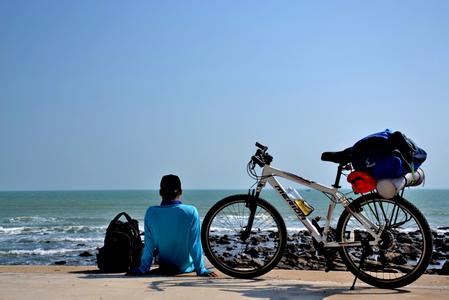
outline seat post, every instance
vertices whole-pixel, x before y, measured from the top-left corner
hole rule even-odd
[[[342,172],[344,166],[341,164],[339,164],[336,177],[335,182],[332,186],[335,188],[341,188],[341,186],[339,185]]]

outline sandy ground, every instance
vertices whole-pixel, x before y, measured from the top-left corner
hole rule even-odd
[[[213,279],[199,277],[189,274],[173,277],[159,276],[129,277],[122,274],[99,274],[94,267],[42,266],[0,266],[0,299],[145,299],[276,299],[397,299],[449,299],[449,276],[424,275],[414,283],[401,289],[391,290],[385,290],[374,288],[358,281],[355,291],[348,290],[354,277],[349,273],[345,272],[300,271],[290,270],[275,270],[255,280],[245,280],[230,278],[221,274],[221,278]]]

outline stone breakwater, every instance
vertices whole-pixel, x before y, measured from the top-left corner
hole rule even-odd
[[[326,265],[324,256],[319,255],[315,248],[309,232],[305,231],[301,231],[288,236],[287,246],[283,257],[276,268],[281,269],[308,270],[325,270]],[[449,275],[449,232],[441,233],[441,231],[432,231],[434,247],[431,262],[426,273],[431,274]],[[418,251],[413,245],[418,242],[416,235],[413,231],[408,233],[402,233],[398,236],[401,246],[396,250],[388,254],[388,258],[389,262],[399,265],[404,265],[407,263],[406,259],[417,259]],[[346,271],[347,269],[339,255],[336,253],[331,257],[334,264],[333,271]],[[449,227],[437,228],[443,230],[448,230]]]
[[[280,269],[299,270],[325,270],[326,266],[326,260],[315,248],[312,237],[308,231],[299,231],[288,236],[286,249],[282,258],[276,268]],[[263,257],[271,254],[273,242],[278,237],[273,231],[264,235],[256,235],[250,238],[250,246],[248,250],[243,253],[236,251],[237,254],[233,254],[237,237],[232,237],[227,235],[211,236],[211,243],[222,255],[224,260],[228,261],[229,265],[236,264],[234,265],[254,264]],[[394,265],[397,270],[406,270],[411,267],[407,266],[408,261],[414,262],[421,252],[414,245],[420,244],[420,235],[416,232],[412,232],[407,233],[403,232],[398,234],[396,238],[399,245],[396,250],[391,251],[386,254],[386,259],[389,263]],[[433,251],[431,261],[426,273],[431,274],[449,275],[449,227],[442,227],[432,231],[433,243]],[[332,256],[333,267],[332,271],[346,271],[347,269],[339,255],[337,250]],[[88,265],[95,264],[95,256],[87,251],[80,253],[78,259]],[[380,264],[374,260],[365,262],[366,263],[371,263],[374,270]],[[57,265],[65,265],[67,262],[64,260],[53,262]]]

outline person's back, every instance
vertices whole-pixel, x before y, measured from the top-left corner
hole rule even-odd
[[[166,272],[180,273],[191,272],[198,269],[204,272],[204,265],[201,258],[202,253],[201,244],[195,243],[199,236],[199,219],[197,211],[195,207],[189,205],[179,204],[162,204],[164,205],[150,207],[147,211],[145,219],[145,232],[151,232],[151,237],[154,248],[158,249],[158,257],[160,268]],[[196,260],[201,263],[195,269],[194,262],[193,256],[200,255]],[[145,243],[147,240],[147,236],[145,236]]]
[[[160,206],[153,206],[148,208],[145,217],[145,246],[141,259],[141,263],[139,268],[131,270],[131,274],[137,275],[149,272],[154,255],[157,256],[159,261],[159,269],[164,273],[171,274],[175,274],[195,271],[200,276],[216,276],[216,274],[205,269],[204,262],[202,256],[202,249],[200,235],[200,219],[196,208],[190,205],[183,204],[178,200],[182,193],[180,179],[174,175],[165,175],[161,181],[161,188],[160,193],[163,200]]]

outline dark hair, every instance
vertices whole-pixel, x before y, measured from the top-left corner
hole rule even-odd
[[[171,174],[162,177],[160,185],[160,194],[164,202],[165,201],[169,201],[174,199],[178,196],[182,194],[181,182],[178,176]]]

